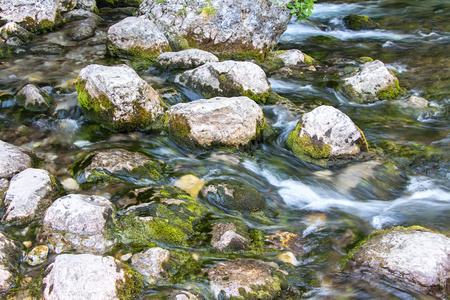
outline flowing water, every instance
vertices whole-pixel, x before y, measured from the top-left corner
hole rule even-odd
[[[237,180],[256,188],[278,214],[271,221],[243,217],[243,221],[251,228],[258,228],[268,235],[280,230],[302,234],[307,254],[298,258],[300,262],[297,267],[285,267],[290,274],[292,284],[305,292],[303,298],[326,299],[410,299],[427,297],[411,289],[394,287],[388,281],[372,282],[340,270],[340,261],[357,242],[375,230],[398,225],[419,225],[436,230],[450,237],[450,119],[450,3],[443,0],[382,0],[372,1],[317,3],[309,21],[292,22],[280,40],[279,49],[299,49],[316,59],[314,71],[303,69],[288,77],[275,73],[268,75],[273,90],[298,105],[298,111],[279,106],[264,106],[264,113],[276,132],[276,137],[261,144],[249,153],[222,151],[194,153],[180,147],[163,133],[153,132],[113,133],[84,119],[77,108],[73,85],[81,68],[92,63],[112,65],[122,61],[105,57],[105,32],[110,25],[126,16],[121,12],[105,10],[102,16],[106,21],[95,37],[79,42],[73,41],[61,30],[45,34],[10,57],[0,60],[0,88],[3,92],[0,113],[0,139],[33,150],[41,160],[41,167],[47,169],[61,180],[72,177],[68,168],[83,153],[97,149],[116,147],[145,151],[171,166],[163,183],[170,185],[182,175],[193,174],[204,180]],[[284,146],[287,134],[294,128],[302,113],[324,104],[338,108],[349,116],[364,132],[372,150],[377,151],[390,163],[383,163],[378,159],[337,166],[325,169],[298,159]],[[393,70],[410,95],[419,95],[430,100],[430,110],[418,113],[394,108],[386,100],[373,104],[355,104],[336,90],[336,79],[355,68],[356,59],[363,56],[380,59]],[[56,103],[48,113],[29,113],[14,105],[10,96],[27,82],[46,88]],[[368,15],[379,24],[379,29],[360,31],[346,30],[341,19],[352,13]],[[185,98],[194,100],[200,97],[191,91],[174,86],[151,68],[139,68],[138,73],[153,86],[178,88]],[[133,186],[121,184],[93,188],[77,192],[103,195],[115,202],[128,189],[149,183],[135,182]],[[202,249],[199,257],[206,267],[217,261],[236,256],[210,254]],[[147,288],[142,297],[149,299],[158,292],[172,287]],[[269,254],[261,259],[277,261],[275,255]]]

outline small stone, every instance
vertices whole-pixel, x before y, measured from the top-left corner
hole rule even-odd
[[[46,93],[42,91],[32,84],[28,84],[19,90],[15,97],[17,104],[24,107],[28,110],[33,111],[45,111],[49,109],[51,105],[51,100],[50,96]]]
[[[192,197],[196,198],[197,197],[199,192],[203,187],[206,183],[206,181],[202,180],[195,176],[193,175],[189,174],[183,176],[176,181],[175,180],[174,186],[175,186],[186,192]]]
[[[79,189],[79,186],[76,180],[72,178],[67,178],[63,180],[62,181],[61,183],[65,189],[70,191],[74,191]]]
[[[128,261],[133,255],[132,253],[128,253],[126,254],[125,254],[121,256],[120,255],[120,260],[123,261]]]
[[[277,258],[282,261],[286,263],[292,264],[294,266],[298,266],[302,263],[300,263],[292,252],[285,252],[277,255]]]
[[[151,248],[144,252],[133,255],[132,260],[132,265],[138,272],[142,274],[148,283],[153,284],[159,280],[163,279],[164,274],[167,273],[164,267],[164,263],[168,262],[170,258],[170,251],[157,247]]]
[[[32,242],[30,241],[24,241],[23,243],[26,248],[30,248],[32,246]]]
[[[49,248],[45,245],[41,245],[32,249],[27,256],[26,260],[29,265],[32,266],[36,266],[41,264],[45,262],[47,258],[49,252]]]

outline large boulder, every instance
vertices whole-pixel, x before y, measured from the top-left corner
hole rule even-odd
[[[245,0],[237,2],[232,0],[214,0],[208,1],[200,0],[184,1],[170,0],[162,1],[144,0],[141,4],[139,10],[141,14],[154,21],[161,31],[165,34],[174,50],[183,50],[190,46],[224,56],[246,56],[250,55],[264,57],[265,53],[276,45],[281,35],[286,29],[291,17],[285,6],[289,1],[282,0],[273,2],[269,1]]]
[[[44,295],[44,299],[49,300],[56,299],[128,299],[136,297],[139,294],[142,283],[128,270],[130,269],[114,258],[109,256],[103,257],[90,254],[64,254],[56,257],[55,261],[47,268],[49,272],[42,281],[45,285]]]
[[[277,299],[277,293],[281,290],[280,279],[275,276],[271,270],[274,266],[259,260],[251,259],[244,259],[240,258],[233,261],[229,261],[217,263],[208,273],[208,277],[210,281],[210,287],[215,299],[231,298],[236,299]]]
[[[271,89],[265,73],[259,66],[251,62],[224,61],[215,63],[207,63],[193,70],[186,71],[176,77],[175,82],[193,89],[202,93],[205,98],[209,98],[221,96],[227,97],[246,96],[260,103],[265,103]]]
[[[75,170],[75,177],[79,184],[93,184],[103,182],[121,182],[143,180],[160,181],[163,177],[162,173],[163,169],[160,163],[141,153],[137,152],[133,152],[123,149],[117,148],[98,151],[87,154],[83,159],[76,163],[74,168],[80,170]]]
[[[33,160],[27,152],[26,150],[21,148],[2,141],[0,139],[0,178],[10,179],[16,174],[24,170],[33,166]]]
[[[93,64],[86,67],[81,70],[76,84],[79,102],[87,115],[107,128],[118,131],[126,131],[152,128],[155,124],[156,118],[163,112],[164,106],[156,91],[142,79],[141,79],[133,69],[125,65],[113,66],[104,66]]]
[[[399,82],[395,75],[393,75],[381,61],[376,60],[374,61],[365,63],[350,74],[343,78],[343,89],[346,94],[356,102],[373,102],[379,100],[388,100],[396,98],[399,94],[403,94],[404,90],[399,86]]]
[[[125,55],[132,56],[138,56],[153,60],[164,52],[171,51],[168,40],[164,35],[152,21],[144,17],[128,17],[112,26],[109,28],[107,36],[107,48],[110,55],[115,56],[121,56]]]
[[[53,244],[55,253],[61,253],[62,251],[75,249],[86,251],[93,253],[105,253],[115,242],[107,237],[107,228],[111,226],[114,209],[113,205],[107,199],[100,196],[91,196],[75,194],[70,194],[56,200],[46,211],[41,231],[38,236],[38,241],[42,244]]]
[[[15,281],[15,277],[17,274],[21,259],[21,250],[19,245],[15,242],[7,237],[0,231],[0,292],[5,291],[12,287]]]
[[[156,58],[155,62],[160,68],[175,69],[186,69],[195,68],[209,62],[219,62],[219,59],[213,54],[206,51],[201,50],[197,49],[189,49],[176,52],[169,52],[163,53]]]
[[[368,273],[386,278],[390,281],[401,285],[406,283],[414,286],[424,292],[429,293],[440,298],[450,293],[450,239],[443,235],[431,232],[425,229],[416,226],[408,228],[398,227],[373,233],[368,239],[352,252],[350,260],[351,270]]]
[[[27,84],[16,93],[15,97],[16,101],[19,106],[23,106],[26,109],[32,111],[45,111],[49,109],[51,105],[51,97],[46,93],[42,91],[38,88],[32,84]]]
[[[190,146],[204,148],[214,146],[239,147],[245,147],[252,141],[258,139],[264,126],[264,118],[262,110],[254,101],[246,97],[241,97],[227,98],[217,97],[212,99],[202,99],[186,103],[177,104],[171,107],[167,113],[167,129],[170,134],[177,139]]]
[[[16,175],[12,178],[8,189],[6,193],[4,203],[7,207],[5,214],[2,221],[10,223],[19,223],[28,222],[42,216],[44,212],[51,204],[54,198],[56,198],[62,191],[62,187],[57,179],[45,170],[35,169],[29,168]]]
[[[323,105],[308,113],[304,114],[294,129],[288,136],[286,144],[294,153],[298,157],[307,161],[324,159],[346,155],[351,155],[358,154],[359,152],[368,150],[368,146],[362,131],[354,124],[350,118],[339,110],[331,106],[327,106]]]
[[[61,7],[58,5],[58,1],[52,0],[37,0],[33,1],[23,0],[12,1],[6,0],[0,0],[0,18],[17,23],[29,30],[33,31],[50,29],[55,26],[62,19],[60,12]]]

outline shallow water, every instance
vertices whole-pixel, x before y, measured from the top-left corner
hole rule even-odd
[[[115,13],[103,14],[105,22],[94,38],[79,42],[72,41],[62,30],[43,35],[36,41],[23,47],[22,51],[0,61],[0,91],[11,94],[27,83],[33,83],[50,91],[55,104],[47,114],[26,113],[3,95],[0,113],[0,139],[33,150],[41,159],[41,167],[47,169],[61,180],[71,177],[68,167],[83,154],[93,150],[114,147],[145,151],[170,166],[163,184],[172,185],[181,175],[192,174],[208,181],[216,179],[241,181],[257,189],[278,215],[269,221],[243,217],[243,221],[251,228],[259,228],[269,235],[278,230],[303,234],[307,255],[298,258],[301,264],[296,268],[283,265],[295,279],[292,284],[305,291],[303,298],[320,299],[410,299],[426,297],[410,289],[399,289],[386,282],[373,283],[340,271],[340,260],[352,246],[374,230],[399,225],[420,225],[437,230],[450,237],[450,162],[450,123],[449,119],[450,93],[450,32],[449,3],[442,1],[360,1],[356,3],[318,3],[310,20],[303,22],[292,22],[281,38],[279,48],[284,49],[297,48],[314,57],[317,71],[302,70],[303,74],[287,78],[274,73],[268,75],[273,90],[298,105],[298,112],[279,106],[264,106],[264,113],[276,132],[275,138],[261,144],[249,153],[212,152],[194,153],[180,147],[165,135],[157,132],[112,133],[85,119],[73,104],[74,83],[80,69],[91,63],[114,64],[122,62],[105,56],[105,32],[118,18]],[[335,106],[348,115],[363,131],[372,149],[377,149],[385,140],[415,151],[411,158],[388,157],[395,166],[396,173],[389,169],[377,169],[377,162],[357,162],[325,169],[298,159],[284,146],[288,134],[295,126],[301,114],[323,104]],[[356,66],[356,58],[367,55],[383,61],[396,72],[402,86],[412,95],[419,95],[429,99],[434,110],[427,114],[415,115],[393,109],[386,101],[373,104],[356,104],[334,89],[334,80]],[[344,28],[342,18],[351,13],[370,15],[380,25],[379,29],[355,32]],[[128,190],[138,186],[147,186],[149,181],[92,188],[76,192],[100,194],[115,202]],[[165,77],[151,69],[137,69],[142,77],[155,87],[174,87]],[[199,249],[200,259],[205,267],[234,255],[211,253],[206,249]],[[172,286],[148,287],[143,297],[150,300],[159,291],[170,290]],[[30,53],[31,48],[52,43],[53,53]],[[185,89],[179,89],[188,100],[198,99],[200,95]],[[3,228],[16,236],[25,235],[22,239],[34,236],[12,228]],[[343,245],[335,241],[342,239],[349,231],[355,237]],[[195,284],[208,294],[207,286],[199,282],[183,285]],[[277,261],[273,254],[262,259]]]

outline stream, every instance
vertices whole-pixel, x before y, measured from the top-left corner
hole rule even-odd
[[[105,56],[105,40],[108,27],[127,16],[123,9],[104,9],[99,12],[105,20],[94,37],[83,41],[72,41],[65,33],[70,23],[66,24],[59,30],[42,35],[9,57],[0,59],[0,140],[35,151],[40,160],[40,168],[46,169],[61,180],[71,178],[70,167],[85,152],[114,147],[144,151],[169,165],[163,185],[171,185],[184,174],[192,174],[204,180],[232,180],[250,185],[260,192],[277,215],[269,220],[239,216],[249,228],[256,228],[269,235],[277,231],[288,231],[303,235],[305,255],[297,258],[300,265],[286,267],[293,278],[291,283],[304,292],[302,299],[422,299],[431,297],[407,288],[401,289],[383,281],[375,282],[348,274],[340,269],[342,259],[352,247],[375,230],[398,226],[419,225],[442,233],[450,238],[450,70],[450,2],[442,0],[381,0],[346,3],[339,1],[316,3],[312,16],[305,22],[292,21],[280,40],[279,49],[298,49],[314,58],[314,70],[303,69],[289,77],[274,71],[268,75],[272,90],[296,104],[299,109],[294,111],[282,106],[268,105],[263,107],[265,116],[277,135],[249,152],[209,151],[195,154],[173,142],[166,134],[158,132],[113,133],[85,119],[77,105],[74,84],[80,70],[88,64],[114,65],[124,61]],[[298,159],[285,146],[287,135],[293,130],[301,115],[321,105],[332,105],[348,115],[364,133],[371,149],[381,153],[388,145],[400,150],[386,151],[382,156],[389,164],[379,164],[377,159],[324,168]],[[409,95],[421,96],[430,101],[430,111],[417,114],[394,108],[385,101],[368,104],[356,104],[335,88],[336,79],[354,68],[359,57],[369,57],[383,61],[394,72]],[[10,96],[28,82],[46,90],[53,98],[53,107],[47,113],[31,113],[15,105]],[[170,83],[167,76],[147,67],[140,67],[136,72],[155,88],[175,88],[183,95],[180,99],[197,100],[200,95]],[[102,195],[115,203],[125,192],[148,183],[134,182],[91,187],[75,193]],[[375,30],[353,31],[345,28],[342,19],[351,13],[369,16],[380,25]],[[218,261],[237,256],[230,254],[208,253],[208,249],[198,250],[202,266],[207,267]],[[27,228],[17,228],[0,225],[1,229],[22,240],[31,238]],[[167,286],[147,286],[141,299],[156,299],[159,292],[174,288]],[[187,283],[176,287],[189,287],[194,284],[208,295],[208,285],[203,282]],[[255,258],[279,262],[274,253]]]

